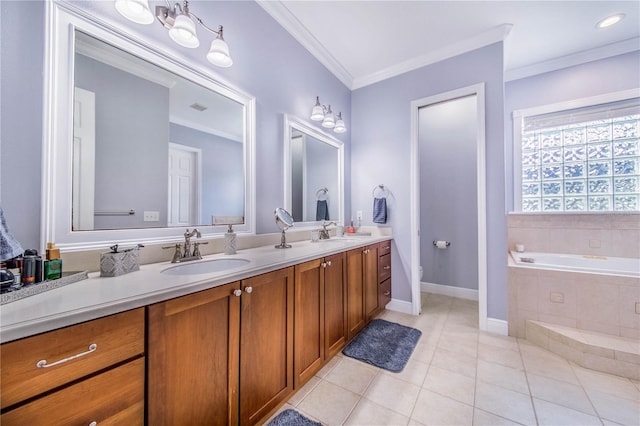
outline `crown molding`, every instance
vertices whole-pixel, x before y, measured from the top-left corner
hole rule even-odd
[[[536,75],[586,63],[627,53],[640,50],[640,37],[634,38],[592,49],[565,56],[519,68],[508,70],[505,73],[505,81],[512,81]]]
[[[351,75],[331,54],[280,1],[268,0],[255,0],[259,5],[289,33],[336,77],[348,88],[352,91],[353,79]]]
[[[423,55],[402,62],[384,69],[362,77],[355,78],[352,86],[352,90],[358,89],[401,74],[465,53],[505,40],[514,26],[511,24],[503,24],[490,30],[472,37]]]

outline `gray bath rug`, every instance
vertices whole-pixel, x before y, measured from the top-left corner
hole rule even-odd
[[[298,412],[292,409],[287,409],[280,413],[268,423],[268,426],[321,426],[321,423],[311,420],[304,416]]]
[[[403,370],[420,337],[422,332],[416,329],[380,319],[373,319],[344,349],[342,354],[393,372],[399,372]]]

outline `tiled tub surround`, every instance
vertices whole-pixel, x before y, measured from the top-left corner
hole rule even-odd
[[[509,335],[529,339],[545,348],[570,358],[574,362],[596,369],[630,377],[625,370],[637,375],[640,367],[622,364],[631,361],[638,362],[636,355],[640,351],[640,278],[599,273],[538,269],[533,266],[517,266],[510,255],[506,254],[509,267],[508,287],[509,297]],[[518,244],[524,244],[526,251],[634,258],[640,258],[640,213],[610,213],[606,214],[510,214],[508,220],[508,240],[511,251]],[[613,348],[631,344],[636,349],[624,354],[618,352],[618,359]]]

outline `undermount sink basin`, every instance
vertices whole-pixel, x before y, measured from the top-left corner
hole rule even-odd
[[[189,275],[209,273],[219,272],[244,266],[248,264],[250,260],[242,259],[216,259],[192,263],[186,263],[171,267],[162,271],[163,274],[174,275]]]
[[[322,242],[349,242],[360,241],[359,239],[355,238],[335,237],[331,237],[333,238],[322,240],[319,241]]]

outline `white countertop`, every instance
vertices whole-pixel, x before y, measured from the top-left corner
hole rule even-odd
[[[244,266],[220,272],[179,276],[162,274],[163,270],[177,265],[169,262],[141,265],[138,271],[116,277],[101,278],[98,272],[90,273],[88,279],[0,306],[0,342],[2,343],[109,315],[155,303],[279,269],[328,255],[391,239],[391,236],[359,236],[346,239],[334,237],[327,241],[314,242],[306,241],[291,243],[291,249],[275,249],[273,245],[237,251],[235,255],[217,254],[203,257],[200,262],[215,259],[245,259],[251,261]]]

